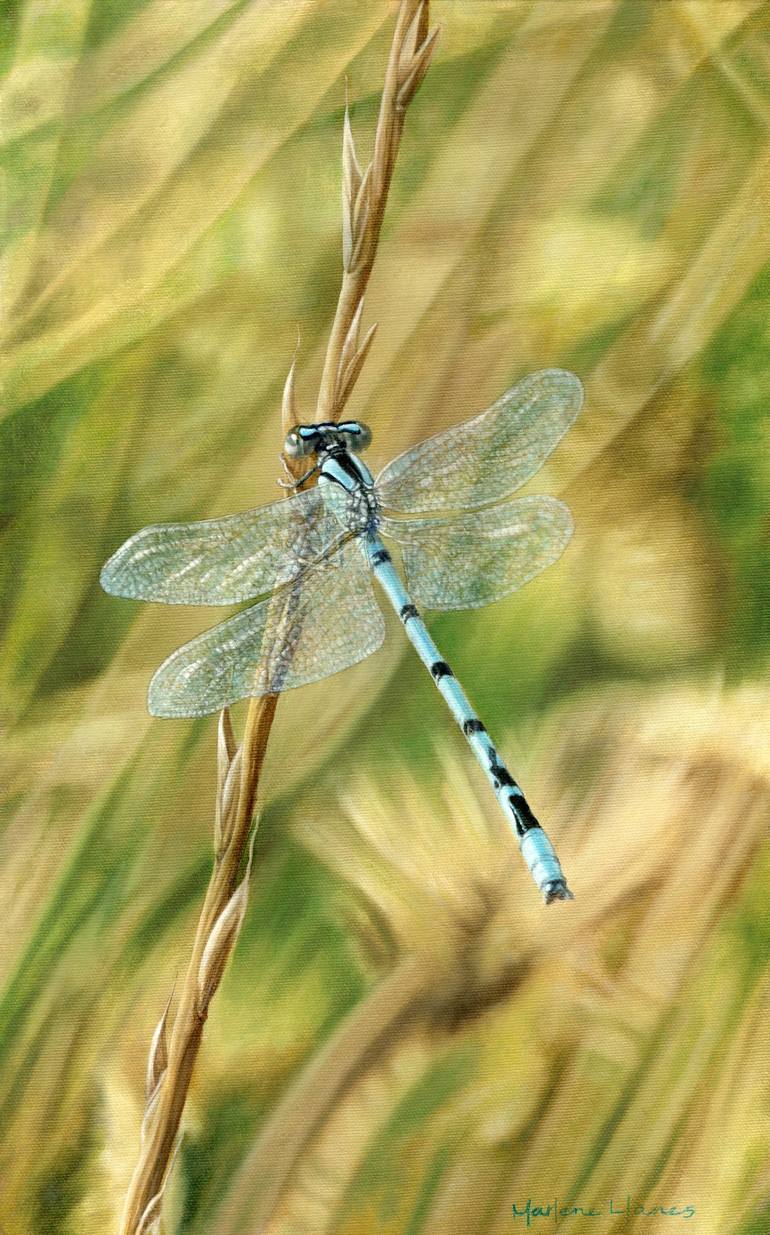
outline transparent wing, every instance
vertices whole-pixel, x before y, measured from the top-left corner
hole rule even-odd
[[[340,521],[325,504],[323,491],[316,487],[283,500],[232,516],[189,523],[148,526],[129,538],[105,564],[99,577],[103,588],[114,595],[179,604],[235,604],[292,580],[340,538]]]
[[[515,500],[487,510],[470,512],[455,517],[402,521],[383,519],[380,530],[400,543],[409,590],[418,604],[436,610],[466,609],[484,606],[502,598],[522,586],[559,558],[572,535],[573,523],[568,506],[549,496],[534,496]]]
[[[534,475],[575,420],[582,405],[583,390],[579,379],[571,373],[553,368],[527,376],[480,415],[423,441],[386,465],[377,480],[377,493],[382,505],[398,511],[420,512],[477,507],[509,496]]]
[[[279,592],[241,612],[178,649],[159,667],[150,684],[148,707],[153,715],[171,717],[206,715],[240,699],[295,688],[329,676],[367,657],[383,643],[385,628],[382,614],[374,596],[370,575],[356,537],[345,542],[340,549]]]

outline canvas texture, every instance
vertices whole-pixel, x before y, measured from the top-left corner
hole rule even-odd
[[[200,927],[218,857],[226,851],[239,772],[229,775],[250,705],[234,703],[231,734],[213,715],[168,720],[147,714],[147,683],[168,654],[235,611],[118,598],[99,587],[102,564],[141,527],[224,517],[279,500],[287,402],[312,422],[343,271],[355,242],[340,207],[345,96],[360,169],[370,160],[398,4],[328,0],[20,0],[0,13],[5,212],[0,490],[0,1229],[4,1235],[121,1235],[129,1182],[151,1139],[193,948],[199,1004],[187,1006],[196,1058],[163,1175],[164,1192],[136,1235],[770,1235],[770,848],[770,685],[770,5],[759,0],[432,0],[428,23],[442,27],[424,81],[409,100],[357,340],[378,323],[343,413],[372,427],[371,472],[428,437],[475,417],[527,374],[557,367],[577,374],[586,391],[581,414],[521,493],[565,502],[575,531],[562,556],[540,547],[543,573],[501,600],[491,540],[462,594],[495,603],[424,613],[429,630],[556,848],[576,900],[544,906],[470,746],[384,599],[385,641],[359,566],[355,592],[336,584],[352,636],[305,591],[306,620],[334,644],[331,667],[360,644],[358,664],[280,696],[260,757],[252,856],[246,833],[216,918]],[[446,590],[442,545],[404,542],[405,563],[436,605]],[[451,548],[460,573],[481,532],[471,520]],[[566,545],[569,515],[550,510]]]

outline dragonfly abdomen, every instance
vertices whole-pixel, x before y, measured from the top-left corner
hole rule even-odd
[[[370,533],[364,538],[364,546],[371,568],[401,620],[408,638],[426,666],[490,783],[505,817],[514,832],[527,865],[546,902],[572,898],[557,856],[550,841],[531,810],[520,787],[503,763],[483,723],[475,713],[460,683],[438,649],[393,565],[389,553],[378,536]]]

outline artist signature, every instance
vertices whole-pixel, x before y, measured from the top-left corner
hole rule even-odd
[[[529,1198],[525,1201],[512,1204],[512,1215],[514,1222],[523,1220],[526,1227],[532,1226],[535,1222],[549,1219],[556,1224],[560,1218],[575,1216],[590,1218],[602,1216],[607,1214],[630,1217],[664,1217],[690,1219],[696,1215],[696,1207],[692,1204],[677,1205],[647,1204],[640,1203],[628,1195],[622,1202],[612,1198],[604,1204],[593,1203],[589,1206],[573,1203],[565,1203],[556,1198],[544,1203]]]

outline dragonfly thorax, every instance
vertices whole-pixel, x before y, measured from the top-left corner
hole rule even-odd
[[[349,420],[340,423],[330,422],[294,426],[287,435],[284,444],[284,453],[288,459],[296,459],[342,451],[360,453],[370,446],[372,436],[369,427],[362,422],[355,420]]]
[[[379,523],[379,508],[372,475],[364,462],[346,449],[339,447],[333,448],[322,454],[319,468],[318,485],[323,488],[327,506],[334,511],[344,526],[350,531],[374,531]]]
[[[294,426],[287,435],[284,446],[284,455],[293,460],[315,455],[317,461],[303,479],[318,474],[318,484],[324,488],[324,501],[349,531],[373,530],[378,522],[378,505],[375,494],[373,478],[365,463],[357,456],[371,443],[371,433],[368,427],[360,421],[351,420],[338,423],[330,422]]]

